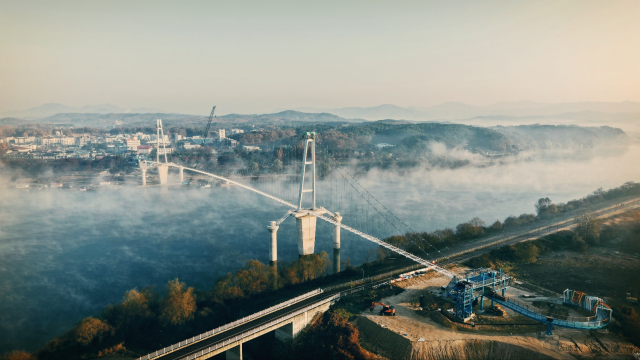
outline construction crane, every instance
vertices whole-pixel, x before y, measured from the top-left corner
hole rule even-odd
[[[201,143],[201,147],[205,147],[205,143],[208,136],[211,124],[214,117],[214,113],[217,106],[213,106],[210,116],[209,116],[207,124],[204,131],[202,145]],[[190,186],[193,181],[193,180],[197,173],[193,173],[188,181],[183,182],[181,186]]]
[[[203,136],[203,141],[201,145],[203,148],[205,145],[206,139],[207,139],[212,121],[214,117],[214,113],[216,108],[216,106],[213,106],[211,113],[208,119],[208,120]]]

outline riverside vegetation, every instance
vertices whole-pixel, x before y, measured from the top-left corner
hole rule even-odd
[[[66,359],[98,357],[114,353],[126,353],[128,349],[139,355],[172,344],[272,305],[292,295],[286,292],[308,282],[320,279],[327,274],[330,263],[328,255],[324,252],[300,258],[288,264],[280,263],[277,271],[257,260],[249,260],[242,269],[218,279],[209,291],[197,290],[176,279],[168,282],[164,296],[153,288],[133,289],[125,293],[122,302],[107,306],[100,315],[84,319],[64,334],[50,341],[41,349],[32,354],[17,351],[4,355],[5,360],[30,359]],[[505,266],[505,263],[534,263],[541,255],[560,250],[585,252],[590,247],[609,243],[615,239],[622,239],[622,248],[629,252],[639,252],[640,225],[624,229],[614,225],[601,226],[597,220],[584,213],[576,230],[559,232],[534,241],[502,247],[480,257],[472,259],[466,264],[472,267]],[[497,222],[487,228],[478,218],[459,225],[454,229],[438,230],[432,233],[412,233],[391,237],[385,240],[408,251],[427,250],[435,244],[451,244],[474,239],[506,227],[515,227],[537,221],[542,218],[616,198],[640,193],[640,184],[629,182],[620,187],[605,191],[600,189],[582,199],[571,201],[566,204],[554,204],[547,198],[540,199],[536,205],[538,214],[525,214],[518,217],[510,216],[503,223]],[[318,337],[328,336],[337,341],[338,346],[318,350],[322,355],[334,350],[336,358],[366,359],[370,354],[357,347],[357,330],[346,320],[368,306],[367,302],[385,296],[377,293],[363,293],[367,301],[355,297],[342,303],[339,309],[322,317],[297,341],[315,343]],[[623,306],[615,310],[619,318],[619,331],[636,343],[640,342],[640,318],[633,307]],[[379,248],[376,255],[378,264],[384,262],[387,256],[386,250]],[[304,346],[293,344],[286,345],[289,352],[293,354]],[[338,276],[347,276],[356,272],[353,267],[347,265],[347,270]],[[327,332],[328,327],[334,329],[335,333]],[[274,294],[272,298],[264,297],[268,293]]]
[[[640,250],[640,212],[631,212],[621,221],[604,224],[586,214],[583,215],[575,229],[557,232],[538,239],[500,247],[480,256],[469,260],[464,264],[472,268],[490,267],[506,269],[518,278],[554,291],[560,293],[567,288],[580,290],[589,294],[607,298],[607,302],[614,307],[614,321],[609,329],[624,336],[635,345],[640,347],[640,308],[636,302],[630,302],[627,298],[630,294],[636,297],[640,294],[640,283],[634,280],[640,278],[640,264],[638,257]]]
[[[373,168],[392,169],[403,169],[419,167],[457,168],[476,165],[469,157],[449,156],[441,150],[462,149],[468,153],[483,156],[487,162],[480,165],[494,164],[492,158],[517,154],[522,151],[554,149],[589,149],[599,146],[626,145],[628,137],[622,130],[609,127],[593,127],[538,125],[487,128],[457,124],[433,123],[412,123],[386,120],[366,123],[336,123],[305,124],[301,126],[258,124],[256,128],[248,125],[244,127],[245,133],[229,135],[230,139],[238,140],[239,146],[230,151],[212,152],[210,145],[189,150],[182,149],[185,140],[176,143],[176,151],[169,156],[173,162],[211,172],[240,172],[245,175],[258,175],[279,174],[287,171],[283,157],[291,156],[299,160],[301,154],[300,135],[309,132],[318,132],[318,170],[321,177],[329,174],[336,167],[347,163],[356,165],[358,172],[365,172]],[[114,173],[131,171],[136,167],[122,160],[125,155],[108,156],[106,161],[96,161],[76,159],[42,160],[4,157],[3,162],[17,176],[38,177],[50,170],[54,174],[72,171],[96,171],[109,170]],[[0,126],[0,136],[46,136],[54,129],[65,134],[115,135],[136,133],[155,134],[155,128],[147,126],[121,126],[108,129],[30,124],[15,126]],[[167,133],[188,136],[201,135],[202,128],[179,123],[166,125]],[[82,146],[86,150],[107,150],[107,143],[90,143]],[[261,146],[261,151],[244,151],[242,145]],[[7,152],[8,144],[0,143],[0,158]],[[213,129],[225,125],[213,123]]]

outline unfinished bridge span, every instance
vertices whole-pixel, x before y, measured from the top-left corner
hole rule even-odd
[[[577,319],[558,319],[547,316],[542,311],[506,297],[505,292],[514,280],[510,275],[491,269],[475,269],[464,275],[459,275],[437,264],[400,248],[366,232],[345,224],[339,212],[334,212],[316,205],[316,133],[305,133],[302,164],[297,204],[227,177],[167,161],[165,150],[165,161],[161,163],[159,155],[154,162],[140,163],[145,186],[147,169],[154,166],[158,168],[161,185],[167,185],[168,168],[178,168],[182,183],[185,171],[210,177],[239,187],[275,201],[290,208],[278,221],[271,221],[267,228],[270,234],[269,260],[271,266],[277,266],[277,232],[281,223],[291,216],[296,219],[299,256],[314,254],[316,225],[317,218],[334,225],[333,242],[334,253],[340,249],[340,230],[342,229],[424,266],[423,271],[433,270],[452,279],[444,293],[455,301],[455,316],[464,322],[473,319],[473,303],[479,301],[483,310],[484,297],[530,318],[547,324],[549,335],[553,325],[578,329],[591,329],[605,327],[611,321],[611,310],[602,299],[570,290],[565,291],[564,304],[579,306],[594,311],[594,317]],[[328,292],[321,290],[312,295],[299,297],[280,305],[249,316],[251,321],[237,321],[140,358],[146,360],[158,358],[171,359],[205,359],[226,350],[228,359],[242,358],[242,343],[277,328],[282,337],[294,337],[310,320],[309,315],[328,309],[330,304],[354,291],[359,291],[361,287],[347,291],[332,290]],[[367,202],[372,205],[371,199],[377,201],[365,188]],[[334,257],[334,272],[340,272],[338,256],[337,265]],[[391,216],[396,216],[383,206]],[[308,181],[305,175],[312,175]],[[158,126],[161,132],[161,121]]]

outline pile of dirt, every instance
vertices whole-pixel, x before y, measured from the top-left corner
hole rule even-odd
[[[545,360],[553,358],[519,346],[496,341],[471,339],[426,341],[412,341],[408,338],[376,323],[365,317],[359,317],[354,321],[359,330],[362,346],[373,353],[383,356],[391,360],[409,359],[416,360],[447,360],[459,359],[463,360],[506,359],[522,359]]]
[[[447,341],[427,342],[414,342],[411,358],[417,360],[447,360],[451,359],[470,360],[488,360],[515,359],[546,360],[552,358],[543,354],[521,347],[514,345],[496,341],[480,340],[451,340]]]
[[[383,327],[365,317],[359,317],[355,320],[354,324],[358,329],[360,333],[361,346],[374,354],[383,356],[391,360],[396,360],[409,359],[412,352],[412,344],[410,340]]]

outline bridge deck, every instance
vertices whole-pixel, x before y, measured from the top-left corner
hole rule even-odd
[[[345,289],[336,289],[336,290],[324,292],[291,305],[285,308],[278,310],[256,319],[240,325],[236,327],[197,342],[190,344],[170,353],[158,356],[152,359],[173,360],[178,360],[234,337],[259,326],[313,304],[342,292]]]

